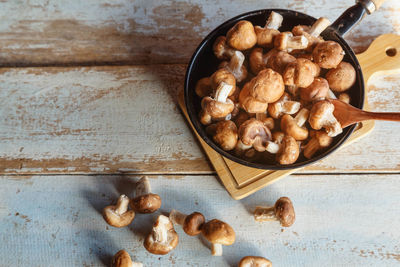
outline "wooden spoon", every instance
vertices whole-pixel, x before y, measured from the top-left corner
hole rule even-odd
[[[396,121],[400,121],[400,113],[388,112],[382,113],[365,111],[354,107],[346,103],[339,100],[330,99],[331,103],[336,107],[333,113],[336,118],[339,122],[343,128],[356,123],[367,120],[377,120]]]

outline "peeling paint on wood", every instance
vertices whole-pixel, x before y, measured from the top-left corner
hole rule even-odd
[[[36,176],[28,180],[5,176],[1,177],[0,198],[0,239],[2,246],[9,249],[0,249],[1,266],[109,266],[112,255],[121,249],[126,249],[136,261],[141,261],[146,266],[236,266],[241,257],[248,255],[258,255],[266,257],[272,261],[274,266],[396,266],[400,264],[400,248],[398,242],[400,238],[399,218],[400,214],[399,175],[314,175],[300,176],[292,175],[240,201],[233,201],[214,176],[184,176],[173,180],[158,176],[150,177],[153,191],[159,194],[164,201],[160,211],[164,213],[174,208],[186,213],[199,210],[209,219],[218,218],[231,224],[236,233],[236,244],[224,248],[224,257],[212,257],[208,248],[199,238],[186,236],[180,227],[176,227],[180,240],[178,247],[167,256],[150,255],[143,247],[143,239],[149,233],[152,222],[159,213],[147,215],[137,214],[132,224],[128,228],[117,229],[107,225],[100,214],[102,208],[116,200],[119,194],[131,196],[138,177],[124,176]],[[272,205],[280,196],[289,196],[293,202],[296,213],[296,221],[291,228],[283,228],[276,222],[255,222],[251,213],[256,205]]]
[[[125,1],[92,0],[88,1],[25,1],[0,1],[0,16],[2,20],[0,27],[0,66],[29,65],[58,65],[73,64],[77,65],[88,64],[141,64],[164,63],[187,63],[196,46],[209,32],[229,18],[248,11],[266,8],[285,8],[307,13],[316,17],[324,16],[333,21],[346,9],[355,3],[351,0],[324,1],[306,0],[295,1],[287,0],[263,2],[249,0],[245,1],[233,0],[203,1],[195,0],[183,1],[171,0],[162,2],[153,0]],[[400,8],[400,2],[395,0],[387,0],[379,11],[368,17],[346,37],[357,52],[364,50],[373,39],[383,33],[400,33],[400,19],[398,15]]]

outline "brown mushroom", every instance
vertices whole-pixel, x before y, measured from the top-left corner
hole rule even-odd
[[[307,87],[303,88],[300,89],[300,96],[302,100],[307,101],[312,101],[324,99],[326,98],[329,90],[329,85],[327,80],[323,78],[319,77],[316,77],[312,83]]]
[[[342,92],[347,90],[354,85],[354,84],[356,80],[356,74],[355,70],[351,64],[342,61],[336,68],[329,70],[327,74],[326,73],[326,78],[328,82],[331,89],[336,92]]]
[[[269,59],[273,54],[277,52],[277,50],[273,49],[264,54],[263,49],[259,47],[254,47],[256,48],[253,48],[249,56],[249,62],[251,71],[255,74],[257,74],[262,70],[266,68],[267,68],[267,64]]]
[[[303,153],[306,158],[309,159],[318,151],[330,146],[333,140],[333,138],[329,136],[328,135],[325,131],[311,131],[310,135],[312,136],[312,137],[308,143],[303,147],[304,149]]]
[[[293,56],[284,51],[278,51],[270,56],[267,63],[267,67],[271,68],[272,69],[282,75],[288,64],[296,61],[296,58]]]
[[[243,257],[240,261],[238,267],[272,267],[272,262],[267,259],[263,257],[255,256],[245,256],[247,257]]]
[[[331,102],[327,100],[323,100],[315,103],[312,108],[310,112],[309,121],[310,125],[313,129],[318,130],[324,128],[327,133],[329,137],[334,137],[342,133],[342,127],[333,114],[335,107]]]
[[[247,70],[245,66],[243,65],[244,63],[245,57],[243,53],[239,51],[235,51],[229,62],[225,68],[232,73],[238,83],[241,82],[246,79],[247,75]]]
[[[309,26],[301,25],[296,26],[292,29],[292,33],[296,36],[300,36],[302,35],[306,37],[308,41],[308,45],[307,49],[311,49],[314,48],[317,43],[324,41],[322,37],[320,37],[320,34],[332,23],[327,19],[321,16],[310,28]]]
[[[341,93],[340,95],[339,93],[338,99],[341,100],[341,101],[349,104],[351,99],[350,98],[349,94],[345,93]]]
[[[238,132],[240,141],[246,146],[252,146],[256,150],[260,152],[264,152],[267,142],[271,140],[272,136],[270,131],[264,124],[264,123],[254,118],[251,118],[243,123],[239,128]]]
[[[263,123],[266,127],[272,131],[273,128],[274,130],[275,124],[274,119],[270,117],[269,116],[268,118],[266,113],[256,113],[255,116],[256,114],[255,118]]]
[[[210,78],[210,80],[211,86],[214,91],[218,90],[218,87],[223,83],[231,86],[231,90],[228,92],[226,92],[228,96],[230,96],[235,92],[236,86],[236,80],[234,76],[230,71],[225,68],[221,68],[223,69],[219,69],[212,74]]]
[[[279,221],[282,227],[290,227],[295,221],[295,213],[293,205],[291,200],[287,197],[281,197],[276,201],[274,206],[264,207],[266,206],[260,206],[256,207],[254,215],[255,220],[260,222],[269,221]]]
[[[108,206],[103,209],[103,217],[108,224],[115,227],[124,227],[130,224],[133,220],[135,216],[135,212],[132,210],[128,210],[129,200],[129,198],[125,195],[121,195],[118,199],[117,204]]]
[[[254,27],[255,32],[257,37],[257,45],[267,48],[268,47],[272,47],[273,45],[273,41],[275,36],[279,34],[278,28],[282,25],[283,17],[278,13],[272,11],[266,23],[265,27],[255,26]]]
[[[113,257],[111,266],[114,267],[143,267],[143,265],[142,263],[134,262],[132,261],[130,256],[129,253],[124,250],[119,250]]]
[[[285,114],[281,119],[281,128],[284,133],[293,137],[297,140],[300,141],[307,139],[308,136],[308,132],[307,128],[303,127],[303,126],[307,120],[309,113],[309,112],[306,108],[302,108],[296,116],[294,119],[291,115]]]
[[[257,37],[252,23],[248,21],[244,20],[238,22],[227,32],[226,37],[228,45],[235,49],[240,50],[246,50],[252,48],[257,42]]]
[[[322,68],[328,69],[335,68],[337,67],[342,60],[345,54],[345,53],[340,44],[334,41],[323,41],[325,42],[318,43],[314,49],[313,52],[313,56],[314,62],[320,66]]]
[[[151,193],[151,188],[150,183],[147,177],[145,176],[144,176],[137,182],[136,187],[135,198],[131,199],[130,205],[132,209],[139,213],[152,213],[156,211],[161,207],[162,201],[159,195],[157,194]]]
[[[213,139],[223,150],[228,151],[233,150],[236,146],[236,145],[238,138],[237,128],[234,122],[233,122],[229,120],[223,120],[225,121],[220,121],[215,124],[211,125],[207,127],[207,132],[214,137],[213,138]]]
[[[275,36],[274,42],[274,46],[276,49],[291,52],[292,50],[299,49],[305,49],[308,45],[308,41],[306,37],[302,36],[295,36],[290,32],[283,32]]]
[[[174,223],[181,225],[184,231],[187,235],[193,236],[197,235],[201,233],[201,229],[204,223],[205,223],[205,219],[204,215],[198,212],[194,212],[188,215],[182,213],[174,209],[170,212],[169,216],[170,220]]]
[[[227,45],[225,36],[219,36],[216,40],[213,45],[213,50],[214,54],[218,59],[223,60],[229,60],[233,55],[236,50]]]
[[[290,86],[307,87],[313,83],[315,77],[319,75],[319,67],[311,61],[307,59],[303,58],[298,58],[293,62],[288,64],[284,72],[283,77],[284,84]]]
[[[279,152],[277,154],[276,159],[280,164],[285,165],[292,164],[296,162],[299,156],[300,150],[299,145],[295,139],[293,137],[289,135],[285,135],[281,143]]]
[[[257,100],[257,99],[250,95],[250,88],[252,84],[249,82],[244,85],[244,86],[239,95],[239,103],[240,105],[246,112],[251,113],[263,113],[267,110],[268,104],[268,103]]]
[[[249,89],[250,95],[259,101],[267,103],[272,103],[276,101],[283,95],[285,87],[282,78],[282,76],[278,73],[269,68],[268,68],[259,72],[256,77],[253,78],[249,83]]]
[[[198,96],[202,98],[211,95],[213,90],[211,86],[211,82],[210,77],[205,77],[201,79],[196,83],[195,91]]]
[[[159,215],[154,224],[151,232],[146,238],[144,242],[144,246],[146,250],[153,254],[162,255],[168,254],[171,251],[178,245],[179,239],[178,235],[175,230],[172,223],[169,218],[163,215]]]
[[[292,101],[290,95],[286,93],[284,93],[279,100],[273,103],[269,104],[268,109],[268,114],[273,118],[277,119],[279,118],[285,114],[289,114],[291,115],[297,113],[300,109],[300,103],[296,101]]]
[[[209,221],[203,225],[202,230],[202,234],[208,241],[212,243],[212,247],[211,252],[213,256],[222,256],[222,245],[228,246],[233,244],[235,241],[235,233],[232,227],[226,223],[216,219],[212,219],[214,220]]]
[[[218,87],[215,93],[215,99],[208,97],[204,97],[201,102],[202,110],[199,115],[201,123],[207,125],[211,123],[213,119],[222,119],[224,118],[233,111],[235,106],[233,102],[227,97],[232,90],[232,86],[225,83],[221,82]]]
[[[280,150],[282,141],[285,135],[284,133],[279,131],[276,131],[272,133],[272,140],[274,141],[267,141],[266,150],[268,152],[272,154],[277,154]]]

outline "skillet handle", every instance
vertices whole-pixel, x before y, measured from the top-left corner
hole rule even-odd
[[[371,14],[379,8],[385,0],[357,0],[355,5],[347,9],[331,26],[339,35],[343,36],[362,20],[366,14]]]

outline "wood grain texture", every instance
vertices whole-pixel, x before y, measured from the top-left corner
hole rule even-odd
[[[354,4],[354,0],[323,1],[309,0],[285,0],[277,1],[227,0],[207,1],[195,0],[184,1],[170,0],[166,1],[146,0],[125,0],[111,1],[107,0],[69,1],[41,0],[25,0],[21,1],[4,0],[0,2],[0,17],[2,21],[0,28],[0,66],[62,65],[69,64],[76,65],[174,63],[187,63],[196,46],[214,28],[230,18],[248,11],[266,8],[279,8],[296,10],[316,17],[324,16],[333,21],[346,9]],[[400,7],[400,2],[396,0],[387,0],[380,10],[365,19],[347,38],[351,46],[358,52],[366,48],[372,39],[385,32],[400,33],[400,18],[398,14]]]
[[[151,66],[119,67],[39,68],[2,69],[0,75],[0,173],[125,173],[209,173],[213,172],[176,104],[177,91],[182,88],[185,65],[155,65]],[[399,141],[400,124],[392,122],[377,122],[375,130],[364,139],[301,171],[305,173],[322,172],[399,172],[399,161],[400,151],[396,145]],[[375,76],[371,81],[369,96],[371,109],[378,111],[400,111],[400,103],[392,99],[400,99],[400,74],[394,74],[385,77]]]
[[[163,198],[162,213],[174,208],[186,213],[200,210],[208,219],[218,218],[227,222],[234,228],[237,237],[235,245],[224,247],[224,257],[212,257],[208,248],[199,238],[186,236],[181,228],[175,227],[181,239],[177,249],[165,256],[152,255],[146,252],[142,244],[156,215],[137,215],[133,223],[128,228],[118,229],[108,226],[103,220],[99,211],[114,201],[121,192],[131,196],[137,177],[117,176],[67,176],[1,177],[0,198],[0,241],[4,249],[0,250],[1,266],[109,266],[111,256],[121,249],[126,249],[135,260],[143,262],[145,266],[235,266],[242,256],[257,255],[266,257],[272,261],[274,266],[396,266],[400,264],[400,230],[398,226],[400,215],[399,175],[336,175],[300,176],[292,175],[240,201],[234,201],[213,176],[195,176],[151,177],[152,189]],[[251,214],[256,205],[272,205],[281,195],[292,198],[296,213],[296,221],[291,228],[283,228],[276,222],[256,223]]]

